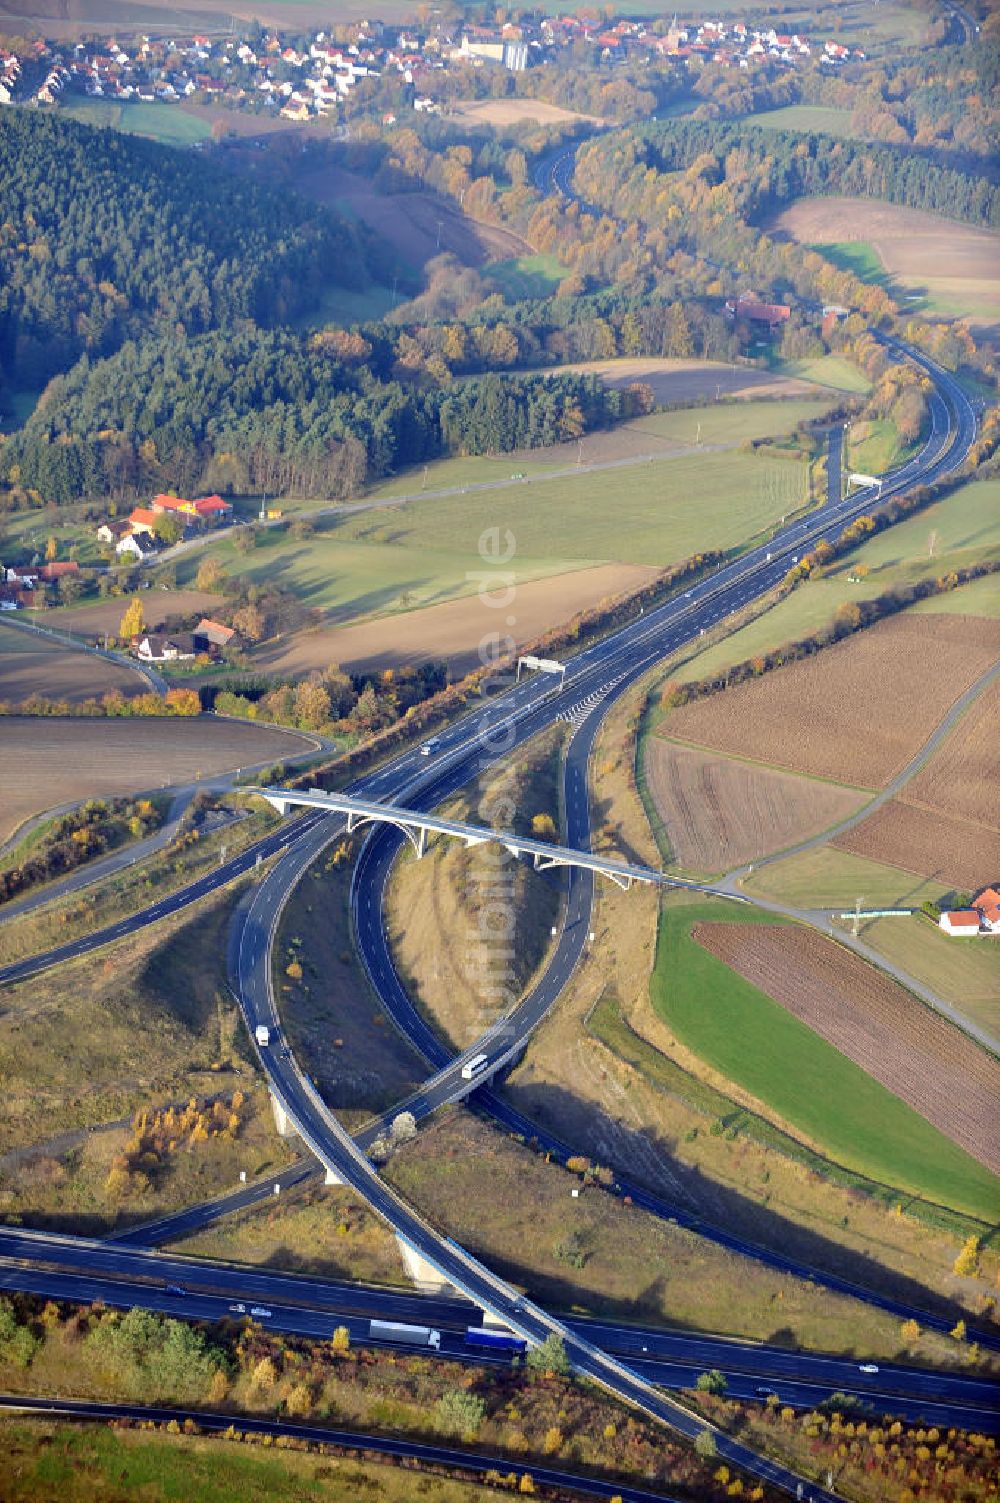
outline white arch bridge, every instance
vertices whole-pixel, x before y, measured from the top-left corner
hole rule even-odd
[[[389,823],[402,831],[419,857],[424,854],[428,835],[438,834],[462,841],[466,847],[488,844],[498,844],[516,857],[530,857],[536,870],[541,871],[557,867],[576,867],[590,870],[609,879],[627,891],[636,882],[682,888],[722,896],[743,903],[747,899],[709,886],[667,876],[653,869],[612,860],[594,853],[517,835],[511,832],[480,827],[392,804],[358,798],[344,793],[306,791],[278,788],[255,788],[246,790],[261,795],[282,815],[294,806],[324,809],[344,815],[348,834],[364,823]]]

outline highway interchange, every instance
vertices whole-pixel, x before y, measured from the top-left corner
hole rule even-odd
[[[354,1140],[330,1111],[287,1047],[271,984],[271,951],[284,903],[305,869],[343,829],[342,817],[311,812],[267,836],[252,849],[144,912],[98,933],[0,971],[0,981],[13,981],[122,937],[192,903],[269,856],[278,858],[237,913],[230,955],[231,972],[248,1026],[267,1023],[274,1041],[259,1052],[272,1094],[303,1141],[333,1179],[349,1184],[462,1296],[532,1342],[559,1335],[575,1370],[641,1410],[692,1438],[706,1427],[703,1417],[662,1393],[662,1386],[689,1386],[696,1372],[724,1363],[718,1342],[556,1318],[418,1217],[381,1179],[364,1150],[402,1103]],[[571,710],[580,707],[566,753],[563,785],[566,845],[588,852],[591,840],[588,770],[594,739],[611,704],[657,662],[778,584],[794,562],[822,539],[833,540],[853,517],[873,508],[874,495],[863,491],[806,514],[755,548],[571,659],[560,693],[544,679],[526,679],[443,732],[432,760],[413,748],[354,784],[350,793],[429,811],[488,766]],[[491,1073],[518,1053],[553,1004],[586,951],[594,893],[593,872],[570,868],[559,931],[543,975],[503,1022],[455,1060],[419,1016],[395,970],[386,937],[383,907],[385,885],[402,837],[394,827],[379,825],[369,834],[354,871],[352,905],[359,949],[369,976],[390,1016],[432,1067],[428,1081],[405,1105],[419,1119],[469,1091],[460,1066],[472,1053],[487,1052]],[[108,1303],[147,1303],[192,1317],[208,1317],[229,1294],[193,1293],[180,1302],[156,1288],[139,1295],[126,1261],[140,1255],[124,1238],[103,1244],[74,1241],[75,1268],[58,1267],[29,1240],[16,1253],[0,1238],[1,1273],[8,1286],[91,1299],[98,1285]],[[919,363],[934,384],[931,433],[918,455],[886,479],[880,501],[947,473],[963,459],[975,434],[975,415],[957,382],[920,353],[885,340],[893,354]],[[777,1385],[788,1402],[814,1403],[833,1386],[866,1389],[837,1360],[728,1345],[731,1392]],[[966,1425],[986,1401],[982,1384],[902,1370],[882,1373],[867,1389],[871,1401],[900,1413],[939,1414],[941,1423]],[[719,1457],[795,1495],[802,1479],[718,1432]],[[332,1317],[313,1281],[301,1281],[279,1319],[328,1325]],[[539,1136],[490,1089],[478,1089],[475,1100],[507,1127]],[[225,1276],[279,1304],[274,1275],[241,1271]],[[736,1249],[811,1277],[815,1272],[729,1239]],[[412,1300],[426,1310],[419,1296],[353,1291],[351,1299]],[[835,1496],[814,1484],[806,1486],[815,1503]],[[720,1240],[726,1236],[688,1217],[686,1221]],[[847,1290],[882,1305],[889,1303],[847,1284]],[[215,1264],[203,1274],[216,1282],[224,1276]]]

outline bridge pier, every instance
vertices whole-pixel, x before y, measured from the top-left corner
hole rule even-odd
[[[294,1136],[295,1130],[284,1108],[276,1096],[271,1092],[271,1102],[276,1128],[279,1136],[286,1137]]]
[[[448,1280],[397,1232],[396,1238],[405,1270],[413,1283],[419,1287],[440,1293],[453,1287]]]
[[[337,1175],[335,1171],[329,1167],[326,1167],[324,1182],[326,1186],[340,1186],[346,1182]]]

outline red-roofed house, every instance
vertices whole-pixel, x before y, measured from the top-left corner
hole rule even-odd
[[[980,913],[974,908],[954,911],[942,912],[939,919],[939,927],[946,933],[953,936],[974,937],[980,932]]]
[[[75,561],[47,562],[38,571],[39,578],[47,582],[53,582],[65,576],[79,573],[79,564]]]
[[[725,309],[727,315],[735,319],[765,324],[772,330],[778,327],[790,317],[790,307],[786,305],[765,304],[749,294],[738,298],[726,300]]]
[[[155,530],[157,515],[155,511],[151,509],[136,507],[131,513],[128,519],[132,532],[138,534],[144,533],[151,536],[155,535]]]
[[[161,493],[153,498],[151,505],[154,512],[177,514],[187,519],[213,525],[226,519],[232,512],[232,506],[216,494],[192,500]]]
[[[192,637],[196,651],[209,651],[220,649],[236,643],[238,635],[235,630],[208,618],[203,618],[194,629]]]
[[[986,888],[973,899],[973,907],[979,912],[984,927],[991,933],[1000,933],[1000,892],[993,888]]]

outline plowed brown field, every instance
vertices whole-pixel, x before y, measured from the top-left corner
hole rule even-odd
[[[847,784],[876,789],[884,786],[907,764],[959,696],[995,661],[1000,650],[1000,621],[957,616],[903,614],[891,618],[805,660],[796,662],[716,695],[670,712],[662,723],[661,732],[673,738]]]
[[[853,830],[833,842],[844,849],[962,888],[977,889],[1000,875],[1000,810],[992,793],[1000,782],[1000,759],[997,752],[997,727],[1000,722],[1000,680],[977,698],[938,753],[894,799]]]
[[[732,868],[820,832],[855,812],[864,796],[855,791],[676,745],[658,736],[646,741],[645,770],[649,791],[665,827],[675,864],[694,872],[712,873]]]
[[[893,799],[875,812],[859,826],[834,840],[832,844],[858,855],[895,866],[948,886],[975,891],[995,880],[1000,868],[1000,835],[986,824],[947,816],[926,808],[916,807],[901,799]]]
[[[51,639],[5,624],[0,629],[0,698],[16,705],[35,694],[76,703],[117,689],[127,697],[147,691],[148,684],[139,673],[125,666],[73,648],[66,648]]]
[[[995,1103],[1000,1099],[1000,1064],[905,990],[844,949],[813,931],[793,926],[701,923],[692,931],[696,941],[801,1020],[993,1172],[1000,1173],[1000,1135]]]
[[[295,755],[315,744],[309,737],[273,728],[202,717],[187,719],[64,719],[45,717],[0,717],[0,840],[10,835],[26,818],[84,797],[122,795],[185,783],[209,775]]]

